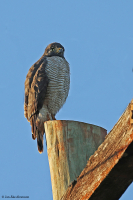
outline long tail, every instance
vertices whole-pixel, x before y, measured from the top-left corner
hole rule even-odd
[[[35,140],[37,136],[37,144],[39,153],[42,153],[43,151],[43,142],[44,128],[44,123],[35,119],[37,119],[37,116],[33,115],[35,116],[32,116],[30,122],[32,130],[32,138]]]
[[[39,131],[37,131],[37,142],[38,150],[40,154],[43,152],[43,133]]]

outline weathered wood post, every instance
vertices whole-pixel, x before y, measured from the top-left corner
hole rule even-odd
[[[47,149],[50,169],[52,186],[53,195],[53,199],[56,200],[60,200],[63,195],[66,191],[68,187],[80,174],[86,165],[89,158],[96,151],[99,146],[104,140],[107,133],[106,130],[100,127],[90,124],[82,123],[82,122],[59,120],[55,120],[53,121],[49,121],[45,122],[45,129],[47,144]]]

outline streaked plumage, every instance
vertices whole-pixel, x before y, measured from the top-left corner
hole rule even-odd
[[[35,139],[37,138],[38,150],[41,154],[43,151],[43,141],[44,127],[44,123],[45,121],[55,119],[55,116],[57,112],[58,112],[65,102],[68,95],[70,82],[70,78],[69,65],[65,58],[64,57],[64,48],[61,44],[57,43],[53,43],[49,45],[48,45],[44,53],[40,59],[31,67],[26,77],[25,84],[25,95],[24,112],[25,116],[30,123],[32,128],[32,138]]]

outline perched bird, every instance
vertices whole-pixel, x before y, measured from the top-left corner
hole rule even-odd
[[[39,153],[43,153],[43,144],[44,126],[44,122],[48,120],[55,120],[55,116],[57,112],[58,112],[65,102],[68,95],[70,83],[70,73],[69,64],[64,57],[64,53],[65,49],[60,43],[50,43],[46,48],[45,51],[41,58],[30,68],[26,77],[25,84],[25,95],[24,110],[24,114],[28,121],[30,122],[32,131],[32,138],[35,140],[37,137],[37,144]]]

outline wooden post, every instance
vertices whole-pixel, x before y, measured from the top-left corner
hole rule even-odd
[[[52,186],[53,195],[53,199],[56,200],[60,200],[61,198],[65,193],[68,188],[69,185],[75,180],[76,180],[86,165],[88,160],[92,154],[96,151],[99,146],[104,140],[107,133],[106,130],[100,127],[91,124],[81,123],[83,122],[69,121],[65,121],[56,120],[52,121],[49,121],[45,122],[45,129],[47,144],[47,149],[50,169]]]

